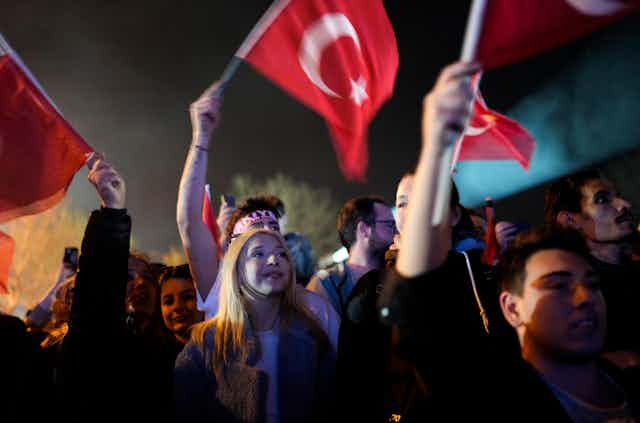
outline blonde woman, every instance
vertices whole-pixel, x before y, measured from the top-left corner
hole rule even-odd
[[[175,374],[176,403],[179,420],[230,422],[302,422],[324,420],[333,407],[335,356],[324,333],[308,311],[295,303],[295,272],[283,238],[276,232],[262,229],[247,232],[232,242],[222,264],[222,280],[219,310],[213,318],[192,329],[192,338],[176,361]]]

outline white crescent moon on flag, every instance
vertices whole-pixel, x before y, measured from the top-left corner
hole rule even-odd
[[[573,8],[586,15],[595,16],[601,16],[613,14],[622,10],[625,8],[625,4],[617,0],[564,0]]]
[[[490,128],[490,124],[482,127],[477,127],[469,125],[466,129],[465,134],[465,135],[472,136],[476,136],[480,135]]]
[[[347,17],[342,14],[337,13],[333,14],[325,14],[308,28],[303,35],[299,50],[299,61],[302,68],[309,79],[322,91],[329,96],[341,98],[341,96],[329,88],[321,77],[320,70],[320,65],[323,53],[326,48],[337,40],[342,37],[348,37],[352,39],[360,52],[361,50],[358,35],[355,29]]]

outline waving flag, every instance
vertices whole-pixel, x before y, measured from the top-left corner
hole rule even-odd
[[[487,69],[515,62],[549,49],[559,46],[603,27],[623,16],[640,8],[640,1],[634,0],[489,0],[485,16],[482,34],[478,48],[477,58]]]
[[[0,185],[0,223],[17,217],[41,212],[58,203],[63,197],[77,170],[85,163],[87,153],[93,151],[65,120],[2,37],[0,37],[0,177],[4,181]]]
[[[528,131],[517,122],[488,108],[479,90],[480,74],[474,76],[472,83],[476,95],[473,106],[473,112],[463,135],[456,145],[454,155],[454,166],[456,161],[487,160],[516,160],[524,169],[528,169],[530,160],[535,147],[535,140]]]
[[[636,13],[619,20],[596,34],[548,55],[538,57],[529,63],[538,72],[535,85],[509,109],[509,116],[525,126],[536,140],[535,153],[531,158],[527,172],[516,161],[463,161],[458,163],[454,179],[460,189],[461,202],[468,206],[480,205],[488,195],[497,200],[539,185],[583,167],[601,163],[640,146],[640,129],[635,111],[640,109],[640,56],[637,49],[640,44],[640,14]],[[525,81],[532,68],[525,65],[506,70],[514,76],[521,75]]]
[[[0,180],[0,223],[22,216],[41,212],[53,206],[62,200],[73,177],[86,160],[86,155],[93,151],[65,120],[17,55],[0,34]],[[7,281],[13,255],[14,243],[12,238],[0,232],[0,291],[7,294]]]
[[[325,118],[331,133],[341,169],[348,179],[363,180],[367,165],[367,153],[366,140],[368,126],[381,106],[392,94],[399,61],[395,36],[381,0],[283,0],[275,3],[256,26],[236,55],[247,62],[290,94]]]

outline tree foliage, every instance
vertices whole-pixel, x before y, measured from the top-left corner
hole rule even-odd
[[[335,250],[338,246],[335,222],[339,206],[328,189],[313,187],[304,182],[298,181],[281,173],[277,174],[263,181],[259,181],[246,174],[236,175],[232,181],[232,193],[240,202],[248,197],[266,193],[276,195],[284,202],[288,219],[287,232],[299,232],[305,235],[311,242],[316,258]]]
[[[20,315],[39,302],[54,284],[62,261],[65,246],[75,246],[79,248],[88,219],[88,213],[71,208],[66,201],[59,205],[45,212],[32,216],[22,217],[9,222],[2,226],[2,230],[13,238],[15,242],[15,248],[8,283],[9,295],[0,295],[0,309],[5,312]]]

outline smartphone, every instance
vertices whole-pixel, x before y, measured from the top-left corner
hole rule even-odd
[[[77,271],[78,265],[78,259],[79,251],[77,247],[65,247],[64,251],[63,262],[69,266],[73,271]]]
[[[222,194],[221,197],[221,202],[227,205],[228,206],[235,207],[235,199],[232,195],[228,194]]]

